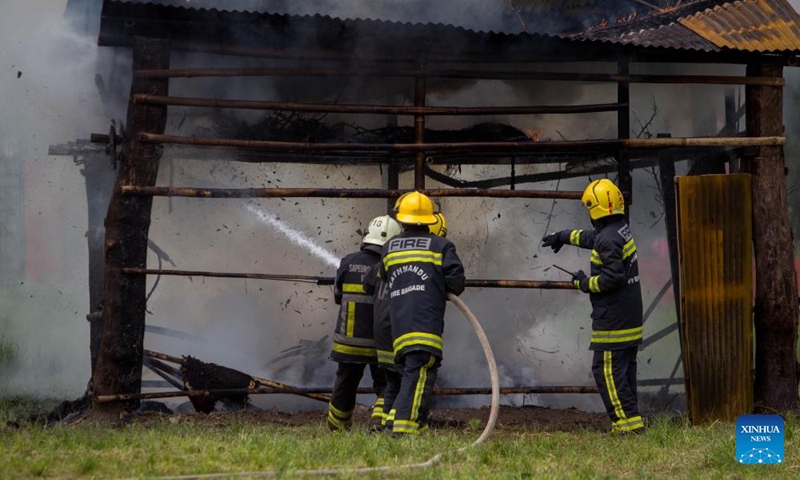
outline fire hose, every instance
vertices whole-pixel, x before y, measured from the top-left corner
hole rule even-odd
[[[352,474],[383,473],[406,469],[419,469],[431,467],[439,463],[447,451],[436,455],[425,462],[390,466],[332,469],[300,470],[294,472],[278,471],[265,471],[230,473],[198,474],[182,476],[159,477],[164,480],[180,480],[239,477],[274,477],[290,474],[298,476],[328,476]],[[499,411],[500,389],[496,362],[486,334],[479,322],[463,301],[450,292],[448,298],[465,316],[473,328],[481,344],[488,364],[491,383],[491,404],[489,417],[482,433],[474,442],[458,449],[452,453],[456,453],[481,444],[490,436],[495,427]]]

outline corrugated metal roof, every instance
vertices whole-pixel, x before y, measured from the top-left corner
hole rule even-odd
[[[395,61],[417,61],[421,58],[432,59],[490,59],[495,62],[563,60],[570,57],[576,61],[601,58],[618,58],[619,46],[588,43],[577,48],[568,40],[548,34],[509,34],[477,31],[451,25],[408,23],[362,19],[350,20],[317,15],[305,16],[267,13],[226,11],[170,6],[148,3],[112,0],[104,0],[98,43],[102,46],[128,46],[136,36],[168,39],[179,44],[194,46],[210,43],[219,46],[230,46],[264,48],[288,58],[295,52],[328,58],[361,60],[388,59]]]
[[[626,31],[612,30],[585,35],[585,39],[597,40],[646,47],[712,52],[721,50],[715,44],[699,36],[689,29],[678,23],[673,23],[653,28],[645,28]]]
[[[591,26],[570,36],[570,38],[581,40],[597,40],[617,44],[700,51],[718,51],[719,47],[699,36],[691,30],[676,23],[679,19],[703,9],[721,3],[726,0],[696,0],[678,5],[657,10],[637,10],[633,17],[623,18],[615,18],[612,12],[603,18],[604,24]]]
[[[220,4],[213,0],[151,0],[147,1],[135,0],[104,0],[102,15],[103,19],[132,17],[151,20],[169,29],[178,23],[195,22],[202,24],[217,23],[219,28],[229,24],[239,28],[249,24],[255,27],[268,25],[284,27],[290,23],[295,28],[311,32],[350,30],[360,31],[364,30],[376,31],[387,37],[395,35],[430,35],[443,32],[468,35],[483,41],[490,37],[503,38],[515,35],[506,33],[477,30],[449,24],[427,22],[417,23],[365,18],[345,18],[319,14],[294,14],[253,10],[232,10],[200,7],[200,5]],[[237,2],[225,2],[227,6],[254,6],[266,4],[263,0],[241,0]],[[542,34],[533,35],[559,42],[559,37]]]
[[[230,0],[223,2],[212,0],[104,0],[104,15],[112,5],[116,11],[135,12],[144,9],[170,9],[188,14],[195,12],[206,20],[215,16],[217,22],[245,22],[254,15],[269,23],[288,22],[308,28],[323,27],[331,31],[336,29],[335,23],[355,33],[385,29],[384,34],[404,36],[437,32],[444,37],[451,34],[487,35],[486,39],[521,35],[522,24],[530,15],[518,17],[498,6],[498,1],[469,0],[458,14],[434,2],[415,0],[400,3],[411,5],[427,5],[416,10],[398,7],[398,3],[387,0],[374,0],[374,9],[363,9],[363,0],[321,0],[317,2],[297,2],[273,0]],[[723,49],[750,52],[800,51],[800,18],[785,0],[738,0],[732,4],[717,0],[696,0],[645,15],[629,14],[621,19],[607,18],[614,25],[592,26],[574,34],[552,34],[554,22],[546,23],[557,14],[534,15],[539,23],[526,25],[532,36],[548,41],[561,40],[571,41],[575,40],[650,48],[711,52],[717,52]],[[509,20],[516,28],[503,26],[496,30],[488,29],[488,17]],[[603,5],[593,0],[575,0],[590,3],[595,11]],[[213,4],[237,10],[220,10],[206,7]],[[381,5],[394,5],[394,10],[385,10]],[[480,3],[492,6],[481,10]],[[344,6],[338,11],[333,4]],[[302,11],[317,12],[312,15]],[[320,11],[332,13],[323,15]]]
[[[347,20],[366,20],[385,21],[403,24],[438,24],[455,26],[478,32],[515,34],[523,31],[523,27],[512,11],[508,0],[463,0],[456,2],[435,2],[428,0],[325,0],[303,1],[279,0],[127,0],[123,3],[159,5],[199,10],[210,10],[224,12],[259,13],[298,16],[318,16]]]
[[[800,51],[800,18],[786,0],[738,0],[732,3],[721,0],[699,0],[665,9],[627,21],[623,19],[614,25],[590,27],[568,37],[580,40],[597,40],[613,43],[701,51],[718,51],[724,48],[737,51],[756,52],[781,52]]]
[[[712,42],[719,47],[756,52],[799,51],[800,47],[800,18],[786,0],[739,0],[732,3],[726,3],[681,19],[680,23],[699,35]]]

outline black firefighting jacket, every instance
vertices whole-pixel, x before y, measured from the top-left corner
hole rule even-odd
[[[580,289],[589,294],[592,307],[592,334],[590,350],[618,350],[641,344],[643,328],[642,298],[638,266],[638,253],[628,225],[623,215],[615,215],[597,220],[593,231],[576,230],[559,232],[559,238],[565,243],[591,250],[591,275],[580,282]]]
[[[456,253],[455,245],[450,241],[430,233],[426,230],[408,229],[383,245],[381,278],[388,283],[389,309],[392,325],[394,359],[399,359],[408,351],[423,350],[442,358],[442,337],[447,292],[459,295],[465,288],[464,266]]]
[[[374,316],[373,329],[378,361],[379,365],[384,368],[396,369],[393,346],[392,329],[389,310],[389,295],[388,284],[380,278],[380,271],[382,268],[382,264],[379,260],[366,275],[364,282],[367,293],[373,294],[374,304]]]
[[[364,276],[380,258],[380,247],[363,243],[362,250],[348,255],[341,261],[336,275],[334,287],[334,297],[337,304],[341,305],[334,334],[332,351],[330,358],[336,362],[345,363],[377,363],[377,356],[373,334],[373,296],[365,291]]]

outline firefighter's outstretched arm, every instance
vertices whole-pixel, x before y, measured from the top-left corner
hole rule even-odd
[[[542,241],[542,246],[547,247],[551,247],[556,254],[563,246],[567,244],[587,249],[592,248],[595,240],[596,230],[562,230],[545,236]]]

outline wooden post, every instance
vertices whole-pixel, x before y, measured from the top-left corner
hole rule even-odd
[[[676,210],[675,185],[675,168],[673,156],[667,153],[659,152],[659,170],[661,187],[670,263],[673,294],[676,311],[676,323],[680,326],[680,303],[678,245]],[[659,139],[663,136],[669,136],[669,134],[658,134]]]
[[[116,171],[111,162],[105,154],[83,154],[81,174],[85,177],[85,186],[87,199],[88,221],[87,235],[88,253],[89,287],[89,312],[87,316],[90,326],[90,348],[91,372],[94,372],[99,353],[102,334],[102,311],[103,301],[105,258],[104,244],[105,232],[103,223],[105,215],[115,182]]]
[[[755,402],[760,411],[783,412],[798,407],[796,349],[798,330],[798,302],[787,195],[784,152],[782,146],[761,146],[755,155],[745,159],[745,169],[752,174],[753,231],[756,274],[756,285],[754,317],[756,337],[755,362]],[[782,87],[746,86],[746,126],[748,134],[755,135],[783,134]],[[747,65],[747,75],[782,78],[783,66],[764,57]]]
[[[721,135],[728,136],[732,136],[738,134],[738,124],[736,99],[735,95],[736,91],[734,87],[726,87],[725,92],[725,99],[724,103],[725,111],[725,116],[726,122]],[[736,157],[729,160],[729,173],[741,173],[740,158]]]
[[[122,267],[145,268],[152,200],[150,196],[137,197],[120,195],[122,185],[154,186],[156,180],[161,149],[157,145],[141,142],[139,134],[143,132],[164,131],[167,117],[167,106],[133,104],[133,94],[168,95],[168,79],[133,78],[127,118],[128,135],[113,194],[110,201],[106,218],[105,249],[104,302],[100,351],[93,376],[94,392],[93,410],[98,414],[114,418],[124,411],[129,411],[138,407],[138,399],[118,404],[103,404],[96,401],[97,396],[139,393],[141,389],[141,378],[145,313],[146,276],[122,274]],[[133,47],[132,70],[147,68],[169,69],[169,44],[163,40],[137,38]]]
[[[385,185],[387,189],[394,190],[399,189],[400,169],[399,165],[390,162],[386,167],[387,168],[386,179],[386,183]],[[387,127],[398,127],[398,115],[388,115]],[[387,204],[387,213],[391,214],[395,203],[397,199],[391,198],[387,198],[386,202]]]
[[[425,174],[424,170],[425,162],[425,152],[417,152],[415,156],[415,165],[414,186],[415,190],[420,190],[425,188]],[[415,77],[415,107],[424,107],[426,102],[426,77]],[[414,115],[415,137],[415,143],[424,143],[425,115]]]
[[[617,103],[624,103],[627,107],[618,111],[618,139],[630,139],[630,85],[627,80],[629,74],[630,64],[628,59],[624,58],[618,62],[618,74],[626,79],[625,81],[619,81],[617,85]],[[617,184],[623,194],[626,206],[625,215],[630,219],[630,211],[629,206],[633,204],[632,187],[632,179],[630,169],[630,159],[628,153],[621,150],[618,154],[618,177]]]

